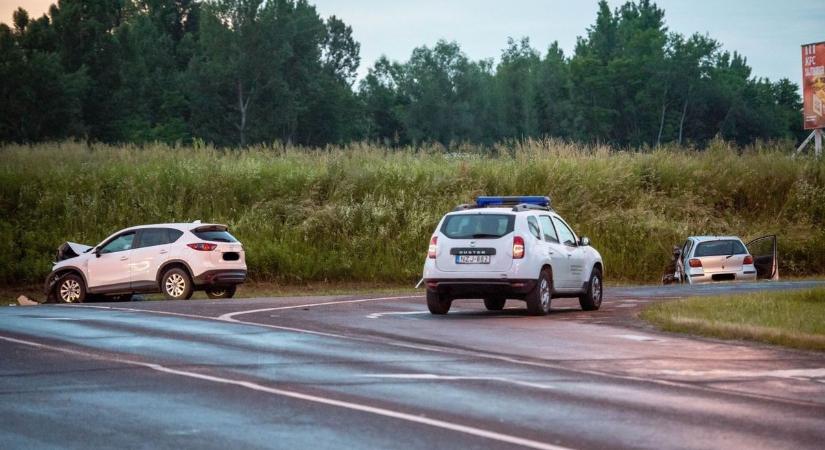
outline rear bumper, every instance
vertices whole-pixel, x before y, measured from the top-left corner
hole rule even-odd
[[[246,281],[247,270],[231,269],[217,269],[215,270],[210,270],[194,277],[194,284],[199,287],[208,286],[230,286],[240,284]]]
[[[757,281],[757,276],[756,271],[746,271],[742,272],[728,272],[706,273],[695,275],[690,275],[690,280],[691,284],[708,283],[730,281]]]
[[[523,299],[527,293],[534,289],[537,280],[521,279],[510,280],[494,279],[425,279],[425,283],[428,291],[435,292],[453,299],[482,298],[495,296],[500,297],[519,299]]]

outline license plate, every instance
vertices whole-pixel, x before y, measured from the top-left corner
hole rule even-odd
[[[491,260],[491,255],[456,255],[456,264],[490,264]]]

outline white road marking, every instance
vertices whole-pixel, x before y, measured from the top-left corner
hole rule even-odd
[[[224,314],[218,317],[219,320],[230,321],[235,321],[234,317],[242,315],[281,310],[308,308],[320,306],[343,304],[369,302],[374,301],[422,298],[421,294],[411,296],[399,296],[391,297],[369,298],[349,300],[345,300],[306,304],[277,307],[265,308],[235,312]]]
[[[643,342],[650,341],[662,341],[662,339],[642,335],[626,334],[621,334],[619,335],[612,335],[613,337],[617,337],[625,339]]]
[[[59,307],[76,308],[96,308],[130,312],[178,316],[197,319],[232,323],[328,337],[345,339],[379,345],[387,345],[402,348],[454,355],[475,357],[521,365],[546,368],[581,374],[646,383],[679,388],[707,393],[720,394],[809,406],[821,406],[821,403],[805,401],[749,392],[734,391],[673,380],[661,379],[589,369],[576,368],[564,365],[500,355],[477,350],[468,350],[411,343],[389,338],[381,338],[336,334],[313,330],[237,320],[222,320],[216,317],[132,308],[84,305],[62,305]]]
[[[6,341],[28,346],[129,365],[147,368],[159,372],[221,384],[231,385],[269,394],[333,406],[435,427],[520,446],[544,450],[570,450],[569,448],[538,441],[431,418],[368,405],[316,396],[293,391],[269,387],[254,382],[237,380],[167,367],[159,364],[116,358],[109,358],[104,356],[76,350],[24,340],[0,336],[0,340]]]
[[[408,312],[385,312],[373,313],[365,316],[370,319],[374,319],[379,318],[383,316],[394,315],[407,315],[428,314],[430,311],[412,311]]]
[[[529,387],[543,389],[555,389],[555,387],[549,385],[516,380],[503,377],[467,376],[460,376],[442,375],[422,373],[413,373],[409,374],[364,374],[363,377],[399,379],[422,380],[432,380],[461,381],[465,380],[472,381],[492,381]]]
[[[755,371],[750,370],[746,371],[730,370],[721,369],[704,371],[698,370],[661,370],[657,372],[663,375],[669,375],[707,378],[756,378],[767,377],[791,379],[804,379],[821,383],[825,383],[825,368],[815,368],[813,369],[786,369]],[[822,377],[822,381],[817,379]]]

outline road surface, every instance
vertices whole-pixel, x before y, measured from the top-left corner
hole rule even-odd
[[[690,295],[761,289],[793,289],[817,284],[784,282],[703,287],[609,288],[601,311],[583,313],[575,300],[554,299],[549,317],[528,317],[521,302],[509,301],[504,312],[487,312],[479,301],[457,301],[448,316],[430,316],[421,295],[267,298],[212,301],[166,301],[0,308],[0,448],[371,448],[536,448],[540,449],[589,448],[734,448],[738,449],[821,448],[825,439],[825,354],[781,349],[766,345],[695,338],[658,332],[634,317],[645,304]]]

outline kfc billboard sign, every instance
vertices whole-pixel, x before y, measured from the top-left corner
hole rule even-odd
[[[825,41],[819,43],[802,45],[803,78],[803,107],[804,127],[806,130],[813,129],[825,128]]]

